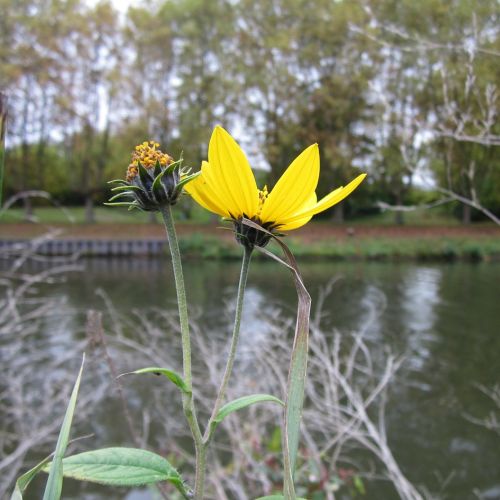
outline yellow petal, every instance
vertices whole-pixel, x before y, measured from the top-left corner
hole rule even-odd
[[[237,212],[237,209],[233,205],[232,198],[229,197],[225,190],[221,188],[220,176],[217,175],[217,171],[215,167],[204,160],[202,163],[201,174],[205,181],[204,189],[207,189],[207,196],[224,211],[228,214]],[[233,211],[229,210],[231,206]]]
[[[312,219],[312,215],[305,217],[292,222],[281,225],[276,229],[279,231],[289,231],[300,227],[308,223]],[[316,193],[313,193],[304,205],[308,207],[316,205],[317,200]]]
[[[272,221],[279,222],[279,220],[289,217],[302,208],[305,203],[315,191],[318,182],[320,166],[318,144],[313,144],[302,152],[291,164],[279,180],[268,196],[264,204],[260,217],[263,222]]]
[[[223,204],[207,182],[203,172],[204,168],[208,167],[208,162],[203,162],[201,174],[190,182],[185,185],[184,189],[196,202],[208,210],[227,218],[230,214],[225,209]]]
[[[293,222],[288,223],[281,225],[276,229],[279,231],[288,231],[296,229],[306,224],[310,221],[313,216],[311,215],[300,219],[299,219]]]
[[[250,218],[256,215],[258,208],[258,191],[253,173],[245,155],[239,146],[226,130],[218,125],[214,130],[210,140],[208,154],[209,163],[214,169],[211,185],[215,188],[215,180],[217,188],[221,193],[221,197],[228,203],[227,210],[235,217],[245,215]]]
[[[366,176],[366,174],[361,174],[348,184],[347,186],[339,188],[335,190],[323,198],[313,206],[304,210],[299,211],[292,216],[283,221],[283,224],[288,224],[308,216],[312,216],[325,210],[340,202],[356,189]]]

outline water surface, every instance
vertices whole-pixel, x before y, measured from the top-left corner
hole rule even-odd
[[[345,334],[363,329],[367,338],[376,344],[389,346],[393,352],[405,354],[406,360],[400,376],[391,391],[387,409],[387,430],[391,447],[403,471],[411,481],[435,491],[447,480],[445,490],[448,498],[463,499],[476,498],[481,491],[485,498],[495,498],[500,489],[500,436],[466,420],[465,414],[484,418],[494,406],[477,388],[477,384],[492,386],[500,381],[500,323],[498,285],[500,281],[500,266],[496,264],[349,263],[301,262],[302,273],[313,298],[313,310],[320,290],[335,276],[337,280],[324,306],[323,330],[327,332],[337,329]],[[170,308],[175,305],[172,273],[167,259],[86,260],[84,272],[71,274],[66,282],[50,288],[50,293],[66,297],[66,314],[76,339],[82,334],[85,309],[103,309],[102,299],[95,290],[104,289],[118,311],[127,314],[153,307]],[[184,266],[189,301],[207,332],[231,329],[227,310],[234,298],[239,272],[239,263],[187,261]],[[289,272],[272,262],[254,261],[251,266],[241,342],[255,341],[254,334],[266,335],[259,310],[276,304],[293,316],[296,300]],[[102,428],[102,445],[128,435],[118,410]],[[123,498],[92,487],[80,493],[71,486],[73,498],[104,499]],[[368,490],[368,498],[397,498],[391,489],[381,484]],[[126,498],[135,499],[149,498],[147,494],[136,492]]]

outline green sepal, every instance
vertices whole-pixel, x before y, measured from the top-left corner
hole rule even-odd
[[[142,163],[138,161],[137,163],[138,167],[139,177],[142,184],[143,188],[147,190],[147,188],[148,184],[151,184],[152,180],[151,176],[150,175],[146,169],[142,164]]]
[[[135,203],[135,201],[131,201],[133,202],[111,202],[113,203],[108,202],[104,202],[103,205],[108,206],[127,206],[134,205]]]
[[[131,184],[126,184],[128,185],[118,186],[111,189],[111,192],[116,192],[130,190],[141,190],[142,188],[138,186]]]
[[[131,191],[123,191],[125,192],[120,192],[111,197],[108,201],[108,203],[113,201],[123,196],[132,196],[133,198],[133,192]]]
[[[121,183],[123,185],[127,185],[129,184],[128,181],[127,181],[123,179],[115,179],[108,181],[107,184]]]
[[[197,177],[201,174],[201,171],[200,171],[186,177],[180,181],[177,185],[174,193],[174,197],[180,193],[185,185],[196,178]]]
[[[162,188],[161,180],[163,176],[167,173],[167,169],[161,171],[160,172],[155,178],[152,185],[152,192],[157,192],[157,190]]]
[[[162,171],[161,166],[159,160],[157,160],[155,164],[154,171],[154,177],[157,177],[161,172]]]
[[[125,373],[119,376],[131,374],[137,374],[152,373],[156,375],[163,375],[167,378],[183,392],[187,394],[191,394],[191,391],[185,382],[181,375],[174,371],[169,369],[158,367],[148,367],[140,369],[134,371]]]
[[[174,162],[173,162],[165,168],[164,173],[168,174],[172,174],[176,169],[180,168],[183,160],[182,161],[182,158],[178,160]]]
[[[284,402],[274,396],[267,394],[253,394],[255,395],[244,396],[230,402],[221,407],[211,424],[211,434],[215,430],[216,426],[227,416],[231,413],[256,403],[263,402],[273,402],[285,406]]]

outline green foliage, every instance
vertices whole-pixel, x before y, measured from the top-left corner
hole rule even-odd
[[[264,402],[273,402],[284,406],[284,403],[279,399],[271,395],[265,394],[253,394],[255,395],[244,396],[234,400],[222,406],[213,420],[211,432],[230,414],[234,412],[254,404]]]
[[[51,457],[47,457],[31,469],[18,478],[16,482],[14,491],[10,500],[22,500],[23,494],[34,477],[41,471],[49,468],[49,475],[43,496],[44,500],[58,500],[61,496],[63,477],[63,468],[62,464],[69,438],[73,416],[75,410],[79,388],[81,378],[85,359],[84,355],[78,376],[75,382],[59,435],[52,462],[48,464]]]
[[[86,452],[68,457],[63,460],[64,476],[79,480],[114,486],[137,486],[155,483],[161,481],[167,481],[174,485],[183,495],[187,495],[182,478],[166,459],[156,454],[146,450],[131,448],[123,448],[115,447]]]
[[[162,375],[164,376],[178,387],[182,392],[187,393],[191,392],[187,386],[183,378],[176,372],[172,370],[164,368],[156,367],[146,367],[148,368],[139,369],[129,373],[132,374],[149,374]]]
[[[415,183],[414,166],[424,167],[426,178],[469,198],[475,198],[496,214],[500,211],[498,147],[481,142],[482,126],[488,122],[491,136],[499,136],[498,100],[492,90],[500,76],[496,59],[500,46],[496,0],[476,2],[432,0],[421,2],[383,0],[365,8],[357,2],[274,0],[270,2],[177,0],[135,4],[122,18],[109,1],[92,6],[82,0],[46,2],[42,0],[0,1],[0,87],[12,94],[6,170],[8,195],[23,189],[44,189],[66,203],[87,203],[86,217],[90,218],[92,204],[106,200],[105,178],[124,176],[134,144],[154,138],[175,158],[183,151],[187,164],[197,170],[205,155],[211,128],[218,122],[235,131],[239,140],[250,142],[253,166],[271,166],[266,180],[271,186],[299,151],[313,142],[320,143],[322,162],[319,196],[348,181],[361,169],[371,174],[358,195],[335,209],[361,214],[375,211],[375,201],[409,204]],[[441,134],[442,130],[454,131],[473,140]],[[424,138],[418,134],[426,126],[435,130]]]
[[[52,461],[50,465],[49,474],[46,486],[44,493],[43,500],[58,500],[61,495],[63,479],[63,459],[67,446],[68,442],[79,389],[85,359],[84,355],[81,367],[72,392],[60,432]]]
[[[50,460],[52,456],[48,456],[34,467],[19,477],[16,482],[14,490],[11,497],[11,500],[23,500],[23,494],[33,479],[38,473],[42,471],[45,466]]]

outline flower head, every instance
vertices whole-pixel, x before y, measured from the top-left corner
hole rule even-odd
[[[146,141],[136,147],[132,154],[131,161],[127,169],[126,180],[121,180],[110,181],[121,184],[111,190],[117,192],[106,205],[125,205],[131,208],[135,207],[147,211],[158,211],[162,206],[175,204],[184,186],[199,174],[188,175],[188,171],[182,168],[182,160],[174,161],[172,157],[158,149],[160,145],[153,141]],[[121,197],[121,201],[114,202]]]
[[[337,204],[350,194],[365,178],[367,174],[361,174],[344,187],[339,187],[318,201],[315,191],[318,183],[320,167],[318,145],[314,144],[305,149],[290,165],[269,193],[266,186],[260,191],[257,187],[255,178],[247,159],[240,147],[227,131],[217,125],[210,139],[208,154],[208,162],[203,162],[200,175],[186,187],[186,191],[202,206],[210,211],[234,221],[238,239],[242,244],[252,246],[264,246],[269,240],[269,235],[244,225],[241,219],[248,218],[269,231],[289,231],[303,226],[315,215]]]

